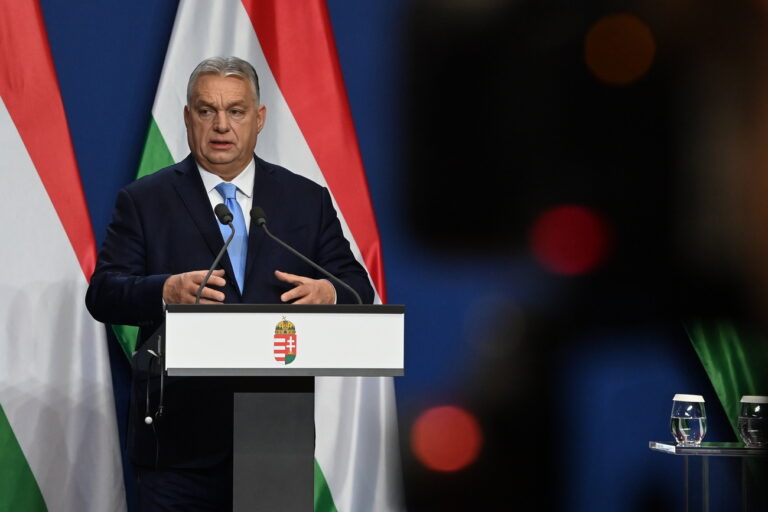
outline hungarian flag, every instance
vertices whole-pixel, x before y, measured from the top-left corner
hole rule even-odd
[[[182,115],[189,75],[199,62],[211,56],[237,56],[252,63],[260,76],[261,102],[267,106],[267,123],[259,138],[256,152],[264,159],[310,178],[330,190],[345,234],[357,259],[367,268],[380,303],[384,298],[384,279],[379,238],[326,7],[324,0],[182,0],[179,6],[152,113],[152,118],[139,170],[140,177],[185,158],[189,151]],[[402,506],[401,480],[393,381],[389,378],[316,378],[315,511],[401,510]],[[122,328],[118,334],[125,340],[126,352],[130,354],[135,334]]]
[[[0,415],[0,510],[32,512],[50,510],[73,511],[123,511],[126,507],[106,339],[103,326],[92,319],[84,306],[85,291],[95,263],[95,244],[40,8],[36,1],[0,0],[0,160],[2,164],[0,254]]]

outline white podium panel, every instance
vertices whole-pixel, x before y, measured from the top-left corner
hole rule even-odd
[[[227,376],[270,375],[318,376],[403,376],[404,366],[404,307],[395,305],[168,305],[166,315],[164,343],[165,366],[168,375]]]

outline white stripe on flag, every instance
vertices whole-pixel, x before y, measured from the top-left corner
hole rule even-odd
[[[4,219],[0,249],[0,283],[0,320],[4,333],[0,340],[0,401],[50,511],[125,511],[121,464],[104,327],[90,317],[83,304],[87,283],[73,249],[4,102],[0,98],[0,153],[4,161],[3,185],[0,189],[0,216]]]

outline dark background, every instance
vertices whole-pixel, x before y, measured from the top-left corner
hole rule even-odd
[[[536,510],[671,510],[683,507],[683,460],[648,450],[649,440],[671,441],[668,419],[674,393],[703,394],[711,417],[707,440],[735,441],[726,416],[684,331],[685,322],[696,315],[746,316],[744,282],[758,282],[754,274],[741,275],[739,240],[749,240],[750,227],[734,230],[744,236],[732,241],[734,189],[742,190],[756,164],[735,158],[761,133],[758,113],[762,77],[759,48],[766,12],[757,2],[672,1],[668,2],[448,0],[443,1],[333,0],[327,1],[382,240],[389,303],[406,304],[406,376],[396,379],[406,503],[411,510],[484,510],[533,503]],[[131,2],[41,0],[56,68],[97,241],[102,241],[117,190],[135,177],[176,8],[175,1],[138,0]],[[532,256],[529,245],[531,225],[544,210],[562,204],[581,204],[599,213],[612,234],[604,262],[592,271],[572,277],[551,273]],[[584,37],[597,19],[618,12],[631,12],[647,23],[655,37],[656,54],[650,70],[631,84],[616,86],[599,82],[584,63]],[[434,472],[421,465],[410,450],[410,429],[421,412],[438,405],[458,405],[477,417],[484,439],[477,461],[458,472]],[[713,510],[730,509],[738,492],[737,466],[724,462],[712,466]],[[127,362],[113,343],[112,363],[122,429],[127,397]],[[718,178],[740,176],[736,185]],[[743,133],[753,137],[739,145]]]

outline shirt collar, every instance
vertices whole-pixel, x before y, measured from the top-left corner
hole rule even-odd
[[[232,184],[236,185],[239,191],[247,197],[251,197],[253,191],[255,172],[255,160],[252,158],[249,163],[242,172],[231,181]],[[204,169],[196,162],[197,167],[203,182],[206,192],[211,193],[219,183],[225,182],[220,177]]]

